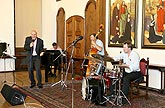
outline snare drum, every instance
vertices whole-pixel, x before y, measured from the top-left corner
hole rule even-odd
[[[106,77],[113,78],[118,78],[118,71],[115,69],[105,69],[107,70],[106,75]]]
[[[99,82],[103,82],[101,84],[101,92],[102,90],[105,94],[105,85],[104,80],[97,79],[91,78],[83,78],[82,83],[82,99],[87,100],[92,100],[96,99],[97,93],[98,95],[98,90]]]
[[[109,88],[111,84],[111,81],[109,77],[108,76],[107,72],[104,72],[103,76],[105,80],[105,81],[106,88]]]

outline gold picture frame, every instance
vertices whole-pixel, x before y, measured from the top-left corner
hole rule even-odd
[[[136,33],[137,27],[136,29],[137,21],[137,0],[109,0],[108,19],[109,19],[108,30],[109,31],[108,36],[109,34],[108,41],[108,46],[111,47],[122,47],[123,42],[130,40],[134,46],[135,48],[137,45],[137,37]]]
[[[164,32],[165,24],[165,0],[163,3],[163,0],[144,0],[143,3],[144,1],[143,5],[144,3],[143,10],[143,23],[142,40],[142,48],[147,48],[160,49],[165,48],[165,30]]]

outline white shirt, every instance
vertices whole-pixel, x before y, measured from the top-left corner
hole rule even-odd
[[[98,39],[97,38],[96,43],[97,45],[103,48],[102,49],[102,50],[97,52],[97,54],[104,55],[104,46],[102,41]]]
[[[115,57],[114,58],[115,61],[117,61],[121,59],[123,59],[123,63],[129,65],[129,68],[125,68],[125,72],[130,73],[134,71],[140,71],[140,65],[139,67],[140,59],[140,58],[137,52],[133,51],[132,50],[129,57],[128,54],[129,53],[122,53],[119,55]]]
[[[37,55],[36,50],[37,38],[36,38],[34,42],[33,48],[33,52],[32,55],[35,56]]]

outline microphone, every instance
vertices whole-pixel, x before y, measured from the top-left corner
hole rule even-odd
[[[76,40],[73,41],[73,45],[74,45],[79,41],[83,39],[83,36],[79,36]]]
[[[34,40],[36,39],[32,39],[32,42],[36,41]]]

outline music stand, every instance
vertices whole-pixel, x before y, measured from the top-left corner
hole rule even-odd
[[[6,56],[5,58],[4,55],[6,55],[14,59],[15,59],[17,58],[12,55],[6,52],[7,48],[6,50],[1,53],[3,53],[1,57],[2,59],[4,57],[4,67],[4,71],[6,71]],[[13,72],[13,79],[15,85],[15,79],[14,70]],[[5,75],[5,79],[4,83],[8,82],[6,80],[6,72]]]

